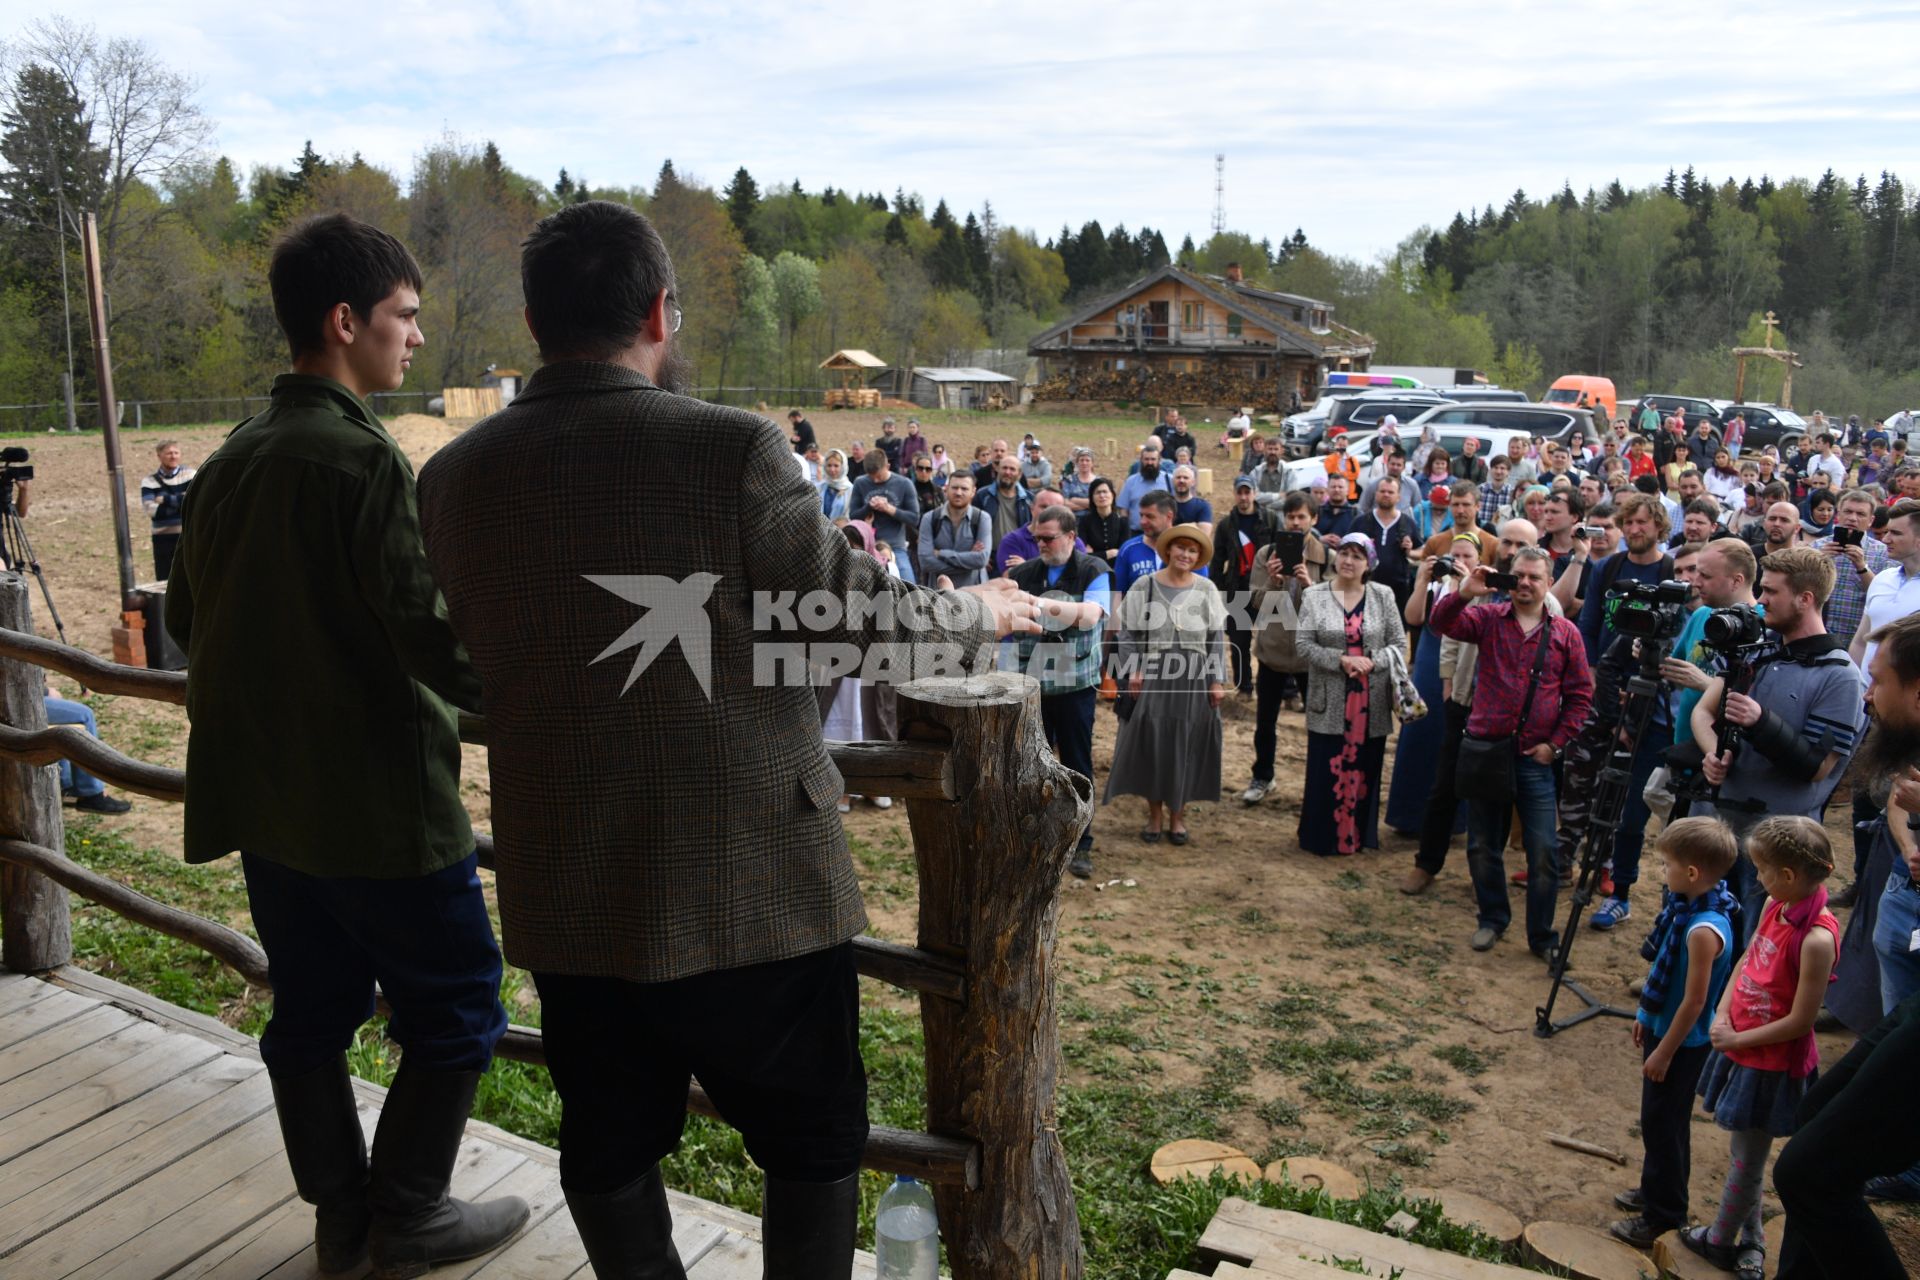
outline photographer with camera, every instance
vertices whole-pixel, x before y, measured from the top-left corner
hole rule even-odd
[[[1579,632],[1567,619],[1554,617],[1547,606],[1551,560],[1545,551],[1531,545],[1514,552],[1511,573],[1497,578],[1487,566],[1478,567],[1434,606],[1430,625],[1442,636],[1480,644],[1475,691],[1456,772],[1456,788],[1468,802],[1469,860],[1478,908],[1478,926],[1470,942],[1475,951],[1491,950],[1512,918],[1502,854],[1517,801],[1529,868],[1526,909],[1526,937],[1533,953],[1546,958],[1558,943],[1553,921],[1559,882],[1555,862],[1555,760],[1590,710],[1594,685]],[[1500,587],[1510,592],[1508,602],[1470,609],[1469,605]]]
[[[30,486],[35,471],[28,464],[31,455],[25,447],[10,446],[0,449],[0,514],[7,518],[24,517],[31,505]],[[24,537],[16,537],[14,529],[9,529],[5,538],[0,540],[0,564],[9,569],[18,569],[27,566],[33,559],[24,544]]]
[[[1807,546],[1769,554],[1759,564],[1764,626],[1774,635],[1773,644],[1755,660],[1751,687],[1745,692],[1729,691],[1725,676],[1712,681],[1691,714],[1692,733],[1705,755],[1701,772],[1714,788],[1710,810],[1726,820],[1742,843],[1762,817],[1796,814],[1818,821],[1864,729],[1860,672],[1840,638],[1828,634],[1820,611],[1832,589],[1834,572],[1831,558]],[[1757,922],[1765,891],[1756,884],[1752,862],[1744,854],[1729,881],[1744,907],[1748,935]]]
[[[1605,602],[1610,588],[1620,582],[1660,583],[1672,577],[1672,561],[1662,548],[1669,528],[1666,513],[1656,498],[1643,494],[1625,494],[1616,504],[1616,522],[1626,546],[1595,566],[1579,618],[1579,629],[1585,642],[1589,664],[1598,660],[1616,633]]]

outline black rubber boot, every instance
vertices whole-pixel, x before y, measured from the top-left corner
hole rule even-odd
[[[271,1079],[272,1091],[289,1163],[300,1199],[315,1206],[315,1241],[318,1268],[327,1274],[350,1270],[366,1256],[370,1213],[367,1201],[368,1158],[345,1055],[341,1055],[319,1068],[297,1077]]]
[[[850,1280],[855,1242],[859,1176],[857,1172],[833,1183],[812,1183],[765,1177],[762,1226],[764,1280]]]
[[[474,1257],[496,1248],[524,1225],[530,1214],[525,1200],[509,1196],[472,1205],[449,1197],[448,1188],[481,1072],[437,1072],[410,1068],[403,1059],[377,1124],[367,1197],[373,1214],[368,1246],[377,1280],[407,1280],[440,1264]]]
[[[591,1194],[565,1190],[567,1204],[597,1280],[685,1280],[686,1274],[672,1236],[672,1222],[664,1183],[657,1165],[635,1181],[615,1192]]]

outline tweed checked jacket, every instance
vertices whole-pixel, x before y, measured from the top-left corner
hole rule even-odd
[[[986,604],[968,596],[945,596],[959,624],[910,633],[900,615],[801,633],[756,632],[755,599],[774,592],[903,597],[922,590],[894,579],[825,520],[780,428],[755,415],[670,394],[624,366],[573,360],[542,367],[512,404],[440,450],[420,471],[419,502],[427,555],[482,682],[487,721],[502,938],[507,958],[527,970],[655,982],[800,955],[842,943],[865,928],[865,915],[836,805],[844,784],[826,752],[814,689],[756,678],[756,643],[945,642],[990,657],[994,636]],[[616,647],[644,617],[670,628],[673,640]],[[638,603],[589,578],[651,576]],[[696,678],[710,660],[710,693]]]

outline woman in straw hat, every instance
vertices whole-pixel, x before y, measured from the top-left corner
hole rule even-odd
[[[1141,838],[1151,844],[1160,840],[1164,816],[1169,842],[1183,846],[1189,837],[1183,814],[1189,802],[1219,799],[1223,734],[1217,710],[1225,695],[1224,605],[1216,586],[1196,572],[1212,558],[1211,537],[1196,524],[1178,524],[1164,531],[1154,546],[1166,566],[1133,582],[1119,609],[1123,678],[1135,704],[1119,730],[1104,800],[1132,794],[1147,799],[1149,816]]]
[[[1298,837],[1300,847],[1319,856],[1349,855],[1378,846],[1378,805],[1386,736],[1392,726],[1392,682],[1383,659],[1387,649],[1407,647],[1404,625],[1391,589],[1366,581],[1376,559],[1373,543],[1365,534],[1351,532],[1340,539],[1335,552],[1333,578],[1309,588],[1300,598],[1298,646],[1308,661],[1307,770]]]

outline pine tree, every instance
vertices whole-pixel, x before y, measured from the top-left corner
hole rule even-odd
[[[654,186],[653,194],[657,198],[682,186],[671,159],[667,158],[663,162]]]
[[[891,216],[885,226],[883,237],[884,243],[906,248],[909,243],[901,213],[895,212]]]
[[[67,211],[69,229],[81,209],[93,207],[100,197],[106,156],[91,143],[83,104],[61,75],[32,63],[16,74],[12,107],[0,121],[0,221],[18,240],[22,256],[34,276],[59,263],[61,208]]]
[[[1609,212],[1627,205],[1631,200],[1631,196],[1617,178],[1608,184],[1602,204],[1603,211]]]
[[[1191,234],[1189,233],[1184,236],[1176,261],[1180,267],[1190,269],[1196,261],[1197,255],[1197,250]]]
[[[1570,213],[1579,210],[1579,201],[1571,187],[1570,180],[1563,185],[1563,190],[1558,196],[1556,202],[1562,212]]]
[[[563,167],[559,170],[559,175],[552,188],[554,195],[563,203],[569,203],[574,190],[574,183],[567,170]]]
[[[980,222],[973,213],[969,212],[961,231],[961,239],[964,246],[976,293],[984,298],[990,292],[991,268],[991,251]]]
[[[1171,259],[1164,237],[1159,231],[1153,231],[1149,234],[1143,229],[1142,235],[1145,240],[1142,253],[1142,263],[1147,271],[1156,271],[1170,263]]]
[[[1667,172],[1662,189],[1667,196],[1677,198],[1679,194],[1675,172],[1671,167]]]
[[[747,243],[752,246],[750,231],[753,215],[759,205],[760,193],[756,182],[744,166],[737,169],[723,195],[731,223]]]
[[[936,231],[944,232],[950,228],[957,229],[958,225],[943,197],[938,203],[929,221],[929,225]]]
[[[968,253],[959,228],[949,215],[928,259],[929,273],[936,287],[940,288],[972,290],[973,282]]]

